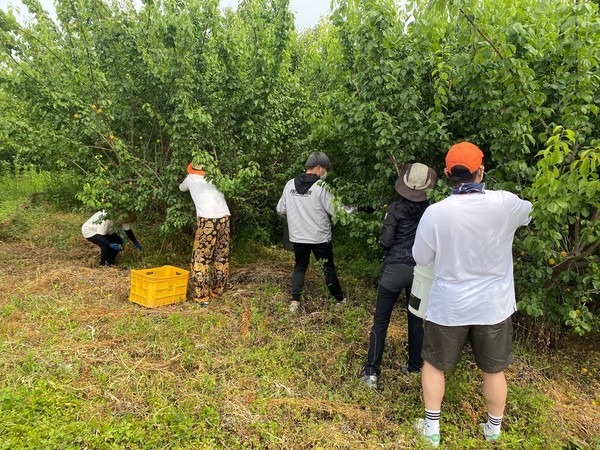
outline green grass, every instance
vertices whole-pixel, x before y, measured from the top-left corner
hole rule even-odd
[[[367,391],[356,379],[365,357],[375,298],[374,286],[352,273],[356,266],[339,259],[342,282],[350,297],[349,305],[340,312],[326,299],[321,273],[314,264],[307,275],[305,313],[292,316],[287,313],[288,286],[294,255],[277,248],[242,240],[235,242],[230,290],[207,309],[188,302],[150,310],[128,302],[129,269],[170,263],[186,267],[190,236],[181,236],[181,242],[165,242],[151,224],[139,224],[135,230],[145,251],[125,250],[118,269],[97,268],[97,249],[83,240],[79,228],[88,215],[63,211],[38,200],[28,207],[14,212],[0,237],[0,449],[221,449],[382,449],[427,448],[413,436],[412,421],[423,415],[419,376],[403,376],[400,369],[406,358],[406,319],[400,310],[394,313],[386,350],[380,391]],[[490,444],[481,439],[478,423],[486,417],[481,391],[481,376],[468,353],[447,378],[447,393],[442,410],[442,449],[525,449],[598,448],[599,408],[600,365],[598,339],[581,340],[564,337],[562,350],[533,349],[517,344],[515,363],[509,371],[509,397],[501,442]]]
[[[6,175],[0,175],[0,190],[3,194],[0,198],[0,224],[15,216],[18,211],[23,207],[28,204],[32,195],[42,192],[49,185],[50,175],[47,173],[39,173],[32,169],[26,170],[16,176]]]

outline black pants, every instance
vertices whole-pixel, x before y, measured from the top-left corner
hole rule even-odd
[[[401,293],[405,290],[407,306],[413,277],[413,266],[402,264],[391,264],[384,267],[378,288],[376,308],[373,324],[370,334],[370,341],[367,359],[364,369],[365,375],[380,375],[380,367],[384,350],[385,341],[393,309]],[[419,371],[423,363],[421,353],[423,342],[423,320],[407,310],[408,318],[408,371]]]
[[[113,265],[117,256],[119,252],[112,249],[109,245],[111,243],[116,243],[123,246],[123,241],[121,237],[117,234],[113,233],[105,236],[97,234],[87,239],[89,241],[99,246],[101,250],[100,261],[100,266],[108,266]]]
[[[344,298],[334,265],[332,243],[326,243],[314,244],[294,243],[295,265],[292,277],[292,296],[293,300],[300,300],[302,291],[304,286],[305,274],[309,264],[311,251],[314,255],[317,261],[322,262],[326,283],[331,294],[338,302]]]

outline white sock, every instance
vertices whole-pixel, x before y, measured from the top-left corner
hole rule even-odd
[[[486,429],[490,432],[487,434],[500,434],[502,420],[503,416],[498,417],[491,415],[488,411],[488,420],[486,424]]]
[[[426,425],[425,434],[428,435],[435,434],[439,434],[440,427],[439,423],[441,415],[441,410],[435,411],[425,409],[426,417]]]

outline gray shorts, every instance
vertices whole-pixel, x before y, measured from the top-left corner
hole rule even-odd
[[[476,364],[485,373],[496,373],[504,371],[512,361],[512,318],[510,317],[500,323],[493,325],[444,326],[432,322],[426,321],[424,325],[424,340],[422,352],[423,359],[439,370],[444,371],[452,370],[459,361],[464,345],[468,341],[472,348]]]

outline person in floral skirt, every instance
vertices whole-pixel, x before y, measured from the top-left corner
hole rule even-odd
[[[195,233],[191,265],[191,277],[194,300],[204,306],[208,306],[211,300],[220,296],[225,289],[229,273],[230,227],[230,212],[223,194],[209,181],[205,179],[204,166],[190,163],[187,168],[188,174],[178,188],[183,192],[189,192],[195,205],[197,218],[197,229]]]

